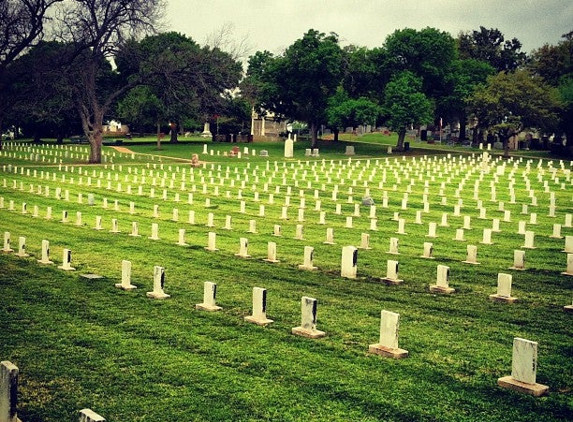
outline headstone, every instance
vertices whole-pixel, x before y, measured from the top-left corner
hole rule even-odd
[[[480,242],[481,244],[492,245],[491,237],[492,229],[486,228],[484,228],[483,231],[482,241]]]
[[[13,252],[13,250],[10,246],[10,232],[4,232],[4,243],[3,247],[2,252],[9,253]]]
[[[464,229],[456,229],[456,235],[454,239],[456,241],[465,241],[464,234]]]
[[[528,340],[516,337],[513,341],[512,366],[512,371],[510,376],[499,378],[497,382],[499,386],[534,396],[541,396],[547,393],[549,389],[547,385],[540,384],[536,382],[537,363],[537,351],[538,343]]]
[[[71,250],[67,249],[63,249],[63,258],[62,265],[57,268],[60,269],[67,271],[75,271],[75,268],[71,267],[71,261],[72,257]]]
[[[490,295],[489,298],[497,302],[512,303],[518,300],[517,298],[511,296],[512,278],[511,274],[498,273],[498,277],[497,290],[496,294]]]
[[[566,275],[573,276],[573,254],[567,254],[567,266],[566,271],[561,273],[562,275]]]
[[[2,361],[0,364],[0,422],[21,422],[17,415],[18,382],[19,368],[9,361]]]
[[[408,351],[398,348],[399,326],[399,314],[390,311],[382,310],[381,315],[380,336],[379,343],[369,345],[369,352],[383,356],[398,359],[404,358],[408,356]]]
[[[397,285],[403,283],[403,280],[398,278],[398,273],[399,265],[398,261],[391,260],[387,260],[387,272],[386,277],[380,280],[386,284]]]
[[[516,270],[524,270],[525,260],[525,252],[520,250],[514,250],[514,257],[513,266],[509,268],[511,269]]]
[[[390,242],[389,251],[386,253],[398,255],[399,253],[399,239],[397,238],[390,238]]]
[[[118,220],[114,218],[113,220],[112,218],[112,229],[109,231],[112,233],[120,233],[120,231],[118,225]]]
[[[46,265],[50,264],[54,264],[53,263],[49,258],[49,252],[50,254],[49,245],[49,241],[47,240],[42,240],[41,257],[41,259],[37,262]]]
[[[87,409],[82,409],[80,412],[79,422],[104,422],[107,420],[101,416],[94,412],[93,410],[86,408]]]
[[[28,257],[29,255],[26,251],[26,242],[25,237],[19,237],[19,245],[18,252],[16,255],[20,257]]]
[[[129,291],[133,290],[137,288],[136,286],[131,284],[131,262],[126,260],[122,260],[122,272],[121,283],[115,285],[116,288],[118,288]]]
[[[370,244],[370,235],[367,233],[362,233],[361,236],[361,240],[360,245],[358,248],[360,249],[369,250],[371,249]]]
[[[565,236],[565,246],[563,252],[568,253],[573,253],[573,236]]]
[[[348,146],[346,146],[345,155],[350,156],[351,156],[355,155],[355,151],[354,146],[350,145]]]
[[[429,242],[424,242],[423,249],[423,254],[421,257],[421,258],[430,259],[434,259],[433,254],[433,243]]]
[[[267,290],[263,288],[255,287],[254,286],[253,291],[252,303],[253,303],[252,315],[244,317],[246,321],[254,323],[261,326],[266,326],[270,324],[274,321],[266,317],[267,301]]]
[[[240,244],[239,251],[235,256],[243,258],[248,258],[252,257],[248,254],[248,239],[244,238],[240,238]]]
[[[205,249],[209,251],[217,251],[220,250],[216,248],[216,233],[214,232],[209,232],[208,235],[208,245]]]
[[[151,240],[158,240],[160,239],[158,235],[159,227],[157,223],[152,223],[151,228],[151,236],[147,238]]]
[[[341,271],[341,277],[348,278],[356,278],[357,270],[358,249],[353,246],[346,246],[342,248]]]
[[[316,329],[317,317],[317,300],[313,298],[303,296],[301,302],[301,326],[292,329],[292,334],[314,339],[320,338],[326,336],[325,332]]]
[[[525,234],[525,241],[523,246],[522,247],[522,248],[531,249],[536,249],[536,247],[534,245],[534,239],[535,235],[533,231],[526,231]]]
[[[318,268],[313,265],[314,249],[313,247],[309,246],[305,246],[304,249],[304,257],[303,264],[299,265],[298,267],[299,269],[308,270],[315,270]]]
[[[334,232],[332,228],[327,228],[326,231],[326,240],[322,243],[327,244],[333,245],[335,244],[334,239]]]
[[[551,236],[549,237],[559,239],[563,238],[561,235],[561,224],[553,224],[553,231]]]
[[[273,230],[273,236],[277,237],[281,237],[281,226],[279,225],[274,225]]]
[[[157,299],[165,299],[170,297],[170,295],[166,294],[163,289],[164,289],[165,277],[165,268],[158,266],[154,266],[153,281],[153,292],[147,292],[146,295],[147,297]]]
[[[284,151],[284,158],[293,158],[294,156],[294,145],[293,140],[289,138],[290,139],[285,140]]]
[[[267,254],[267,258],[263,260],[270,263],[276,263],[280,262],[280,261],[276,259],[277,246],[275,242],[268,242]]]
[[[185,237],[186,233],[185,229],[179,229],[178,234],[178,240],[177,245],[182,246],[188,246],[188,245],[185,241]]]
[[[477,265],[480,263],[478,262],[477,261],[477,247],[474,245],[467,245],[467,256],[465,261],[461,261],[464,263]]]
[[[212,282],[207,282],[204,282],[203,303],[196,304],[196,309],[201,310],[209,311],[211,312],[218,311],[222,309],[221,307],[216,305],[217,284]]]
[[[430,292],[435,293],[439,293],[450,294],[456,291],[454,289],[449,287],[450,267],[442,265],[437,265],[437,277],[435,285],[430,285]]]

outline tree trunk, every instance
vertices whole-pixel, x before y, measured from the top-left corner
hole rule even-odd
[[[503,139],[503,149],[504,151],[503,158],[507,159],[510,158],[509,151],[509,140],[510,136],[504,136]]]
[[[318,129],[318,125],[316,122],[312,122],[311,125],[311,148],[313,149],[317,148],[318,144],[318,139],[317,135]]]
[[[397,151],[402,152],[404,151],[404,143],[406,132],[406,130],[404,129],[400,129],[398,132],[398,139],[396,147]]]
[[[466,135],[467,125],[467,118],[466,114],[464,111],[460,112],[460,117],[459,121],[460,125],[459,142],[463,142],[467,139]]]
[[[339,130],[338,128],[334,128],[333,130],[334,134],[334,141],[337,142],[339,141]]]
[[[2,120],[1,111],[0,114],[0,152],[3,148],[3,138],[2,136],[3,132],[2,128],[2,124],[3,118]]]
[[[94,164],[101,164],[102,160],[103,129],[101,122],[99,125],[95,124],[92,133],[88,134],[88,138],[90,145],[90,152],[89,163]]]

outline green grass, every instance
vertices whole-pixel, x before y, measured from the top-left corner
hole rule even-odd
[[[567,265],[563,239],[551,239],[552,223],[563,223],[565,213],[572,213],[570,182],[564,190],[551,182],[557,205],[557,218],[547,216],[549,196],[539,179],[550,180],[546,161],[541,174],[534,160],[528,177],[537,197],[538,226],[527,226],[535,232],[535,250],[526,250],[526,272],[511,271],[514,249],[521,249],[523,235],[516,235],[518,220],[530,220],[521,214],[521,202],[530,203],[522,175],[525,162],[515,173],[516,204],[510,204],[506,178],[512,163],[496,184],[498,198],[512,214],[512,223],[500,222],[502,232],[493,234],[494,245],[481,245],[482,230],[504,215],[490,199],[490,185],[495,171],[483,175],[479,196],[488,209],[488,220],[479,220],[472,191],[480,172],[474,172],[464,185],[462,214],[472,216],[472,230],[465,231],[466,242],[451,241],[464,219],[451,216],[456,189],[464,174],[457,163],[442,161],[433,181],[419,158],[398,159],[400,182],[389,167],[384,188],[388,193],[390,208],[382,208],[382,190],[378,189],[387,155],[385,145],[355,143],[357,155],[350,164],[344,154],[345,143],[321,142],[321,157],[306,164],[303,142],[297,143],[295,159],[286,161],[287,181],[292,190],[287,220],[279,220],[287,189],[277,175],[264,193],[263,186],[276,165],[282,173],[282,142],[238,146],[269,150],[270,158],[255,157],[232,159],[221,156],[230,144],[208,144],[215,152],[190,180],[188,164],[177,160],[202,151],[203,143],[167,145],[159,152],[151,145],[129,146],[137,157],[116,154],[113,165],[87,166],[62,157],[63,166],[0,156],[0,165],[25,166],[23,174],[0,170],[0,196],[5,200],[0,212],[0,231],[10,231],[14,248],[19,236],[25,236],[30,259],[0,253],[0,359],[11,361],[20,368],[19,417],[26,422],[74,420],[79,410],[88,406],[111,421],[247,420],[472,421],[567,420],[573,411],[573,377],[571,316],[561,308],[572,302],[573,278],[561,275]],[[497,378],[510,374],[513,337],[522,337],[539,342],[538,382],[551,386],[548,397],[534,398],[498,388]],[[381,309],[401,313],[400,347],[409,350],[409,358],[395,361],[368,354],[368,345],[378,342]],[[291,328],[300,324],[300,296],[318,298],[318,328],[328,333],[324,339],[311,340],[291,335]],[[350,186],[354,202],[359,202],[377,158],[380,164],[369,185],[377,206],[378,231],[370,231],[369,209],[362,207],[352,229],[343,227],[355,208],[347,199]],[[362,231],[370,234],[371,250],[359,250],[357,280],[340,278],[341,246],[359,244]],[[276,321],[265,329],[248,323],[242,318],[250,314],[252,287],[268,289],[268,317]],[[63,248],[72,249],[75,273],[37,264],[42,238],[50,241],[52,260],[59,264]],[[513,293],[520,301],[511,305],[490,302],[499,271],[513,273]],[[454,295],[431,295],[427,286],[435,282],[437,264],[449,265]],[[204,280],[218,283],[219,314],[194,310],[202,298]],[[154,264],[165,268],[167,301],[148,300]],[[385,275],[387,259],[398,259],[403,286],[387,286],[376,281]],[[113,288],[121,279],[121,259],[132,261],[132,281],[139,289],[129,293]],[[426,179],[430,187],[431,212],[422,214],[423,225],[413,224],[416,210],[420,209]],[[315,246],[315,272],[298,270],[305,245]],[[146,169],[145,196],[128,196],[125,191],[132,181],[137,167],[139,182]],[[430,220],[439,223],[443,212],[449,213],[449,227],[438,227],[436,240],[425,238]],[[477,244],[479,266],[464,265],[467,244]],[[279,264],[263,263],[269,240],[277,243]],[[248,237],[251,259],[236,258],[240,237]],[[319,226],[313,190],[318,189],[327,224]],[[305,222],[296,222],[301,188],[306,194]],[[218,252],[205,252],[208,231],[216,231]],[[396,235],[395,210],[406,220],[407,235]],[[435,260],[420,259],[425,241],[433,241]],[[400,256],[388,255],[389,237],[400,237]],[[163,173],[176,173],[173,190],[160,185]],[[402,195],[413,179],[408,210],[400,210]],[[159,223],[160,241],[147,240],[153,222]],[[437,192],[446,178],[447,205],[441,205]],[[321,169],[323,158],[341,171],[327,175]],[[326,227],[333,228],[336,245],[324,245]],[[185,228],[188,247],[177,246],[178,228]],[[128,237],[132,221],[138,221],[141,238]],[[70,201],[53,197],[57,187],[68,190]],[[304,224],[304,240],[294,240],[295,225]],[[118,218],[121,234],[110,234],[111,218]],[[78,275],[86,273],[102,274],[104,279],[88,281]],[[102,215],[104,231],[94,231],[95,215]],[[215,213],[215,229],[204,227],[209,212]],[[250,219],[257,220],[257,234],[246,233]],[[239,213],[239,188],[246,203],[246,214]],[[283,238],[270,236],[276,223],[282,226]],[[337,201],[332,200],[332,187],[342,179]],[[222,230],[226,215],[232,216],[232,231]],[[187,224],[188,210],[195,210],[196,225]],[[87,193],[95,193],[96,205],[87,207]],[[568,175],[554,162],[561,184]],[[69,224],[59,223],[63,209],[69,212]],[[372,156],[368,171],[357,159]],[[179,190],[183,168],[187,174],[185,190]],[[260,202],[252,202],[256,176]],[[44,219],[47,206],[53,207],[53,220]],[[74,225],[77,211],[82,212],[83,226]],[[171,221],[173,207],[179,210],[179,222]],[[260,204],[265,205],[266,218],[257,217]],[[40,218],[31,217],[34,204],[40,208]],[[159,204],[159,219],[152,216],[153,205]],[[136,203],[136,214],[129,214],[129,201]],[[562,227],[562,235],[573,235],[573,228]],[[202,194],[201,177],[208,185],[208,193]],[[342,204],[342,215],[334,214],[336,203]],[[21,203],[28,204],[28,214],[21,214]],[[168,190],[168,200],[161,200],[163,188]],[[187,204],[187,193],[193,193],[193,204]],[[102,198],[108,198],[108,209],[102,209]],[[269,204],[268,193],[273,193],[275,205]],[[119,211],[113,211],[114,199],[119,201]],[[50,180],[38,176],[50,171]],[[101,171],[101,188],[95,187]],[[148,197],[153,186],[156,198]]]

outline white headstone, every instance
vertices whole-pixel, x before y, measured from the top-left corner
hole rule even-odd
[[[399,331],[399,314],[390,311],[382,310],[381,315],[380,334],[379,343],[370,345],[369,348],[369,352],[396,359],[403,358],[408,356],[408,352],[403,349],[399,349],[398,345]]]
[[[261,326],[265,326],[270,324],[275,321],[267,318],[266,314],[267,304],[267,290],[263,288],[257,287],[253,287],[252,308],[252,315],[244,317],[245,320],[256,324]]]
[[[213,312],[214,311],[218,311],[222,309],[221,307],[216,305],[216,297],[217,287],[216,283],[206,281],[204,284],[203,303],[196,304],[196,309],[204,310]]]
[[[356,278],[357,270],[358,249],[353,246],[346,246],[342,248],[341,271],[341,277],[348,278]]]
[[[304,249],[304,257],[303,264],[299,265],[298,267],[299,269],[310,270],[314,270],[318,268],[313,265],[314,249],[314,248],[310,246],[305,246]]]
[[[147,297],[158,299],[165,299],[170,297],[170,295],[166,294],[163,289],[164,289],[165,279],[165,268],[158,266],[154,266],[153,281],[153,291],[146,293]]]
[[[115,287],[125,290],[133,290],[137,288],[136,286],[131,284],[131,261],[122,260],[122,272],[121,283],[115,285]]]
[[[0,361],[0,421],[5,422],[19,422],[17,415],[18,380],[19,372],[19,368],[9,361]]]
[[[316,329],[317,317],[317,300],[313,298],[303,296],[301,300],[301,326],[292,329],[293,334],[311,338],[319,338],[325,336],[325,333]]]

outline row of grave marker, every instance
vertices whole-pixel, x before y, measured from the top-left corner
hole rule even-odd
[[[357,278],[358,258],[358,249],[353,246],[346,246],[342,248],[340,277],[352,279]],[[489,299],[514,303],[517,299],[511,295],[512,275],[499,272],[497,290],[496,294],[491,295]],[[431,292],[450,294],[456,291],[449,285],[450,277],[450,267],[438,264],[437,269],[436,284],[428,286]],[[165,280],[165,269],[157,265],[154,269],[154,285],[153,291],[147,293],[148,297],[159,299],[171,297],[163,291]],[[386,277],[380,279],[383,283],[396,285],[404,282],[398,276],[399,262],[394,260],[387,260],[387,268]],[[131,283],[131,261],[122,261],[122,283],[115,286],[126,290],[136,289]],[[317,270],[313,262],[314,248],[307,245],[304,249],[304,263],[297,267],[303,270]],[[62,265],[57,268],[67,271],[73,271],[76,269],[71,266],[72,254],[70,249],[63,249]],[[49,241],[43,239],[41,258],[38,262],[45,265],[54,264],[50,259]],[[514,255],[514,265],[509,269],[524,270],[525,257],[523,251],[515,250]],[[468,245],[466,259],[463,263],[478,265],[477,258],[477,248],[473,245]],[[281,262],[276,259],[276,245],[273,241],[268,243],[268,255],[265,261],[272,263]],[[247,239],[241,238],[239,252],[234,255],[243,258],[250,258]],[[567,268],[563,275],[573,276],[573,253],[567,253]],[[10,232],[4,232],[4,246],[1,251],[5,253],[14,252],[10,247]],[[19,250],[16,255],[20,257],[27,257],[24,237],[19,237]],[[424,245],[424,253],[423,258],[432,258],[432,244],[427,242]],[[217,250],[214,244],[210,244],[206,249],[211,250]],[[566,305],[563,310],[569,311],[572,306]]]

